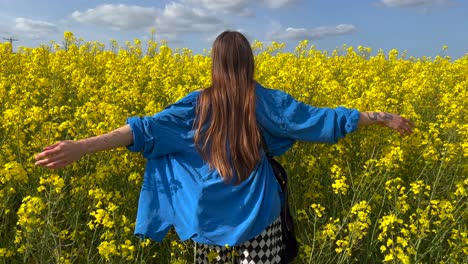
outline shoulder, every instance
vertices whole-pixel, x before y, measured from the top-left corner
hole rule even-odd
[[[284,104],[284,102],[292,99],[292,96],[285,92],[279,89],[276,89],[265,87],[258,83],[256,83],[256,93],[258,100],[267,104],[271,104],[280,105]]]
[[[189,119],[194,117],[196,103],[197,99],[201,92],[197,90],[189,93],[180,99],[173,103],[167,106],[165,109],[155,115],[160,117],[167,116],[180,118],[185,119]]]
[[[195,104],[199,96],[202,92],[201,88],[200,90],[193,91],[187,94],[187,95],[180,99],[172,105],[189,104]]]

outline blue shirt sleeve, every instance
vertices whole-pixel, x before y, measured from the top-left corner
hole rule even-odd
[[[296,140],[300,140],[327,143],[335,143],[349,133],[353,132],[357,129],[360,113],[355,109],[349,109],[341,106],[334,108],[320,108],[314,107],[296,100],[291,96],[287,94],[282,99],[282,103],[283,119],[285,123],[286,133]]]
[[[299,101],[283,91],[263,88],[263,98],[260,102],[264,114],[258,117],[263,130],[268,130],[267,137],[273,138],[289,138],[293,140],[299,140],[312,142],[329,143],[335,143],[349,133],[354,132],[357,128],[360,114],[358,110],[346,108],[341,106],[334,108],[321,108],[312,106]],[[273,143],[277,141],[273,140]]]
[[[192,126],[194,115],[194,107],[191,102],[181,101],[170,106],[153,116],[148,116],[142,117],[136,116],[127,119],[127,124],[129,124],[133,133],[133,144],[127,147],[131,151],[138,152],[142,152],[143,156],[148,159],[160,157],[169,154],[186,151],[194,147]]]

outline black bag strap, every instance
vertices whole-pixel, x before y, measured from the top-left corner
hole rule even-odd
[[[282,189],[283,198],[283,202],[281,206],[281,220],[282,238],[283,242],[280,254],[281,258],[281,263],[284,264],[290,263],[298,256],[299,246],[297,240],[295,236],[294,225],[293,219],[290,213],[289,207],[288,194],[288,187],[287,189],[288,178],[287,174],[283,166],[277,161],[273,157],[269,151],[264,137],[261,133],[262,147],[265,153],[272,168],[277,181]]]
[[[287,191],[287,174],[283,166],[277,161],[274,158],[269,151],[265,140],[262,134],[259,135],[261,135],[261,139],[262,147],[267,157],[267,158],[271,165],[273,169],[275,176],[277,180],[280,185],[283,192]]]
[[[276,160],[274,158],[269,151],[265,140],[262,134],[261,135],[262,143],[262,147],[264,150],[270,164],[272,168],[277,181],[282,189],[284,201],[283,200],[282,210],[281,210],[283,214],[290,214],[289,211],[288,189],[287,185],[288,181],[288,177],[286,172],[283,166]],[[286,226],[288,230],[292,230],[293,223],[291,218],[286,216],[282,217],[282,221],[287,221]]]
[[[281,187],[282,190],[286,197],[287,188],[287,185],[288,181],[287,174],[283,166],[276,160],[271,156],[269,156],[268,159],[273,170],[276,178]]]

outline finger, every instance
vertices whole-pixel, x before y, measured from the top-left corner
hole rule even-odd
[[[44,151],[40,153],[35,156],[36,161],[37,160],[41,160],[49,157],[53,155],[48,151]]]
[[[49,159],[45,159],[41,160],[35,163],[36,166],[40,166],[50,168],[55,168],[57,166],[58,162],[56,161],[52,161]]]
[[[55,162],[53,162],[46,165],[46,167],[50,169],[57,169],[59,168],[59,164]]]
[[[35,162],[35,166],[43,166],[43,167],[47,165],[48,164],[47,160],[42,160]]]
[[[48,163],[48,164],[44,166],[50,169],[57,169],[58,165],[58,163],[54,162],[50,162],[52,163]]]
[[[64,155],[62,154],[57,154],[59,155],[49,156],[45,158],[39,160],[35,162],[35,165],[43,166],[47,166],[47,164],[59,162],[63,162],[64,160]]]
[[[36,161],[37,160],[52,156],[60,154],[60,150],[61,152],[62,150],[60,147],[56,146],[54,148],[43,151],[35,156]]]
[[[404,126],[404,128],[407,134],[410,135],[413,133],[413,130],[411,126],[407,125],[408,126]]]
[[[56,161],[58,162],[53,162],[47,165],[46,167],[50,169],[60,169],[66,166],[69,163],[62,161]]]
[[[38,153],[34,158],[36,159],[34,160],[40,160],[45,158],[46,156],[47,158],[47,154],[43,152]]]
[[[57,142],[53,144],[45,147],[44,146],[43,150],[48,150],[54,148],[59,145],[60,142]]]
[[[51,163],[50,159],[42,159],[35,162],[36,167],[37,166],[46,166]]]
[[[405,136],[404,131],[401,127],[398,127],[397,130],[399,132],[400,136],[403,136],[401,137]]]
[[[411,128],[415,127],[415,124],[412,120],[408,119],[404,119],[405,123],[409,125]]]

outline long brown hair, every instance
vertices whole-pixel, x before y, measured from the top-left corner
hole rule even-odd
[[[198,100],[195,125],[195,143],[204,160],[209,164],[211,168],[217,169],[221,176],[228,182],[237,176],[236,185],[246,179],[260,160],[260,147],[261,141],[256,120],[256,103],[254,73],[254,61],[252,49],[248,41],[241,33],[232,31],[225,31],[216,38],[212,50],[212,82],[211,86],[203,90]]]

